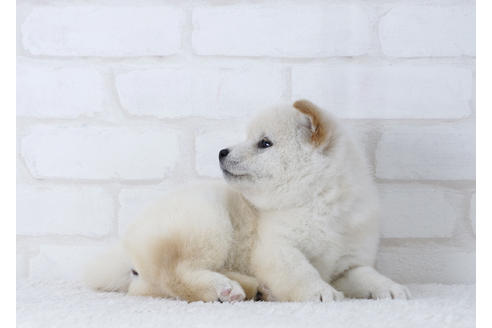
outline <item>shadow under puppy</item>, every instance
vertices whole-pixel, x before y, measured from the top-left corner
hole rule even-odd
[[[367,163],[359,147],[336,119],[307,100],[300,100],[291,105],[273,107],[260,114],[249,126],[247,140],[237,145],[219,151],[219,161],[226,183],[212,182],[193,184],[174,191],[150,208],[130,226],[121,244],[93,261],[87,269],[86,278],[88,285],[95,289],[127,292],[132,295],[147,295],[182,299],[188,301],[236,301],[254,298],[260,291],[267,300],[290,301],[318,301],[327,302],[341,299],[345,296],[360,298],[409,298],[409,290],[379,273],[373,268],[379,240],[378,225],[378,197]]]

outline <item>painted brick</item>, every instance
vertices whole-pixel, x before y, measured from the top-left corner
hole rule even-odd
[[[157,3],[123,4],[79,2],[73,5],[35,1],[17,3],[19,35],[17,73],[17,112],[19,119],[17,213],[17,278],[78,280],[87,260],[103,248],[101,242],[74,244],[86,238],[102,239],[113,231],[114,218],[117,214],[119,235],[147,207],[182,181],[194,175],[220,177],[218,150],[243,140],[244,132],[236,123],[245,122],[256,110],[274,103],[306,98],[345,119],[359,131],[378,178],[395,181],[381,183],[383,238],[378,264],[382,272],[402,283],[473,283],[475,279],[475,251],[469,248],[475,242],[470,228],[475,232],[475,193],[469,198],[469,183],[461,190],[422,183],[417,180],[475,180],[474,127],[470,118],[464,123],[437,123],[428,119],[451,120],[469,118],[474,105],[473,59],[459,56],[475,56],[474,4],[413,5],[408,0],[372,6],[359,1],[333,4],[267,1],[226,5],[205,3],[161,5]],[[183,134],[154,119],[174,119],[172,125],[191,133]],[[386,57],[422,57],[414,63]],[[110,117],[112,125],[86,123]],[[113,96],[118,96],[125,113],[117,111]],[[114,212],[114,188],[118,188],[118,212]],[[180,151],[179,146],[190,146],[193,137],[195,150]],[[431,58],[440,56],[450,57],[436,62]],[[54,119],[77,120],[63,124]],[[201,123],[201,127],[192,133],[189,129]],[[110,89],[114,74],[116,90]],[[337,56],[354,56],[341,61]],[[185,41],[191,35],[191,48]],[[250,58],[232,58],[226,56],[246,56]],[[64,179],[62,184],[49,179]],[[48,180],[36,183],[32,178]],[[290,58],[288,63],[277,58]],[[163,184],[148,183],[164,180]],[[388,119],[413,121],[384,121]]]
[[[220,128],[204,130],[197,133],[195,146],[196,152],[196,170],[200,176],[223,177],[219,166],[218,155],[219,151],[224,148],[245,140],[245,132],[243,128],[239,127],[222,127]]]
[[[164,6],[144,7],[84,5],[85,6],[55,7],[42,7],[34,8],[32,12],[26,19],[22,26],[23,45],[28,51],[35,55],[68,56],[161,56],[175,54],[179,51],[181,44],[181,27],[182,13],[179,9]]]
[[[76,118],[82,116],[92,116],[104,111],[106,90],[103,78],[99,71],[93,67],[82,65],[75,66],[64,63],[49,64],[45,62],[24,61],[20,60],[17,65],[17,115],[22,116],[42,118]]]
[[[111,195],[99,187],[45,187],[17,186],[17,209],[16,214],[17,234],[26,235],[35,235],[58,234],[70,235],[103,236],[108,234],[112,231],[113,207],[113,201]]]
[[[274,68],[231,69],[230,68],[200,69],[193,70],[184,68],[162,68],[154,69],[139,70],[118,74],[116,80],[117,89],[122,105],[130,114],[140,116],[155,116],[161,118],[174,118],[190,116],[197,116],[215,118],[247,116],[251,111],[279,101],[282,97],[284,85],[281,71]]]
[[[307,98],[340,117],[352,119],[368,118],[373,119],[455,119],[471,115],[470,101],[472,96],[473,79],[471,70],[462,68],[427,66],[422,67],[408,66],[366,67],[358,66],[335,67],[306,65],[294,67],[292,73],[292,100]]]
[[[383,53],[388,56],[404,57],[437,56],[448,56],[475,55],[475,7],[470,5],[454,6],[443,6],[435,7],[419,5],[402,5],[392,9],[380,20],[379,32]]]
[[[161,186],[157,187],[149,187],[127,188],[120,191],[119,198],[119,205],[120,205],[118,217],[118,230],[120,236],[124,235],[129,225],[142,214],[145,210],[147,208],[163,197],[169,192],[170,186]]]
[[[36,281],[54,281],[58,280],[67,281],[81,281],[83,277],[84,269],[87,263],[99,253],[109,246],[99,242],[86,245],[41,245],[39,249],[39,253],[31,259],[29,269],[29,278]]]
[[[126,179],[130,180],[149,179],[159,179],[165,177],[176,164],[179,153],[177,132],[173,130],[164,128],[126,128],[120,127],[116,128],[82,127],[36,127],[21,140],[21,153],[32,175],[37,178],[101,179]]]
[[[384,184],[380,186],[382,223],[381,228],[382,237],[389,238],[447,238],[452,237],[456,222],[462,218],[463,208],[466,202],[463,194],[451,189],[433,186],[408,184]]]
[[[473,124],[445,124],[447,125],[423,126],[393,126],[386,129],[382,135],[376,150],[376,176],[383,179],[459,180],[475,180],[475,133]]]
[[[471,198],[470,203],[470,211],[469,216],[470,220],[473,230],[474,234],[476,234],[476,194],[474,193]]]
[[[16,277],[17,281],[28,278],[28,257],[26,253],[19,249],[19,245],[17,243],[16,256]]]
[[[260,56],[291,57],[352,56],[365,54],[370,51],[372,45],[370,17],[361,7],[348,5],[293,5],[281,4],[269,6],[261,5],[244,5],[209,8],[196,8],[193,12],[193,32],[192,39],[194,51],[201,55]]]
[[[401,283],[442,283],[446,284],[467,283],[475,283],[475,251],[471,250],[467,251],[459,248],[446,247],[435,245],[424,246],[422,245],[413,247],[384,247],[380,249],[377,262],[377,267],[382,273],[395,280]]]

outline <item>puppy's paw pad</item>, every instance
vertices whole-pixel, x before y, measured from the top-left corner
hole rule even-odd
[[[225,285],[218,288],[217,289],[217,293],[220,301],[223,302],[233,302],[240,301],[244,300],[246,296],[245,293],[242,288],[237,282],[233,281],[230,282]]]
[[[232,290],[232,288],[230,287],[226,287],[228,288],[224,288],[221,292],[220,290],[220,296],[223,297],[228,297],[230,294]]]

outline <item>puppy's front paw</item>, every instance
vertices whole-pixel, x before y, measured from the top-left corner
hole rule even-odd
[[[227,284],[222,286],[218,286],[217,288],[217,292],[219,300],[219,301],[224,302],[232,302],[241,301],[245,299],[246,295],[244,291],[240,285],[237,282],[233,281],[229,281],[231,282]]]
[[[305,301],[312,302],[328,302],[339,301],[343,300],[344,296],[344,294],[343,293],[338,291],[329,285],[325,285],[317,288],[312,291],[305,296],[307,297],[303,300]]]
[[[410,293],[407,287],[393,282],[389,282],[389,283],[379,286],[373,290],[370,291],[369,298],[376,299],[410,299]]]

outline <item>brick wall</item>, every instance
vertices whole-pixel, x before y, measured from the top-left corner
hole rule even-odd
[[[18,0],[17,127],[17,274],[19,278],[48,279],[79,279],[81,264],[97,250],[118,236],[147,204],[184,181],[220,177],[216,159],[218,149],[242,139],[244,123],[258,108],[306,97],[345,119],[361,135],[383,198],[382,239],[378,265],[383,272],[402,282],[470,283],[475,281],[475,3],[467,0],[279,1],[190,1],[124,0],[50,1]]]

